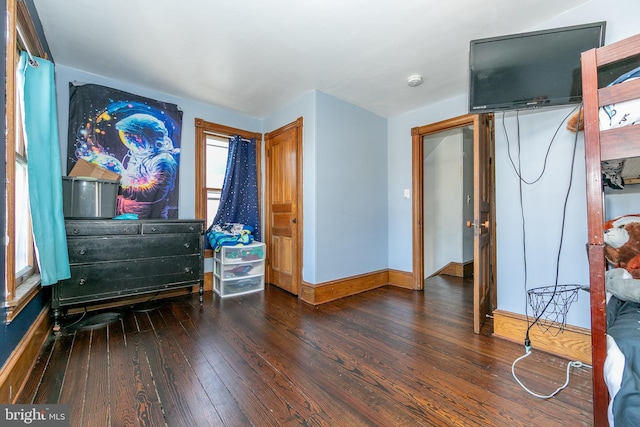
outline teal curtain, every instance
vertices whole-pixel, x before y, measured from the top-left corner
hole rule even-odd
[[[57,117],[54,74],[54,64],[44,59],[34,58],[36,62],[30,62],[27,52],[22,52],[20,57],[17,81],[17,87],[22,96],[20,100],[27,151],[29,190],[33,232],[40,270],[42,285],[50,285],[70,277],[70,272],[65,230],[62,200],[62,179]]]

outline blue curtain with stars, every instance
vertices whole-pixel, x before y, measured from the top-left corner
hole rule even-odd
[[[252,227],[254,240],[261,241],[261,237],[258,197],[257,179],[256,148],[255,139],[247,140],[236,135],[229,139],[228,157],[221,195],[219,208],[212,225],[230,223],[239,223]]]

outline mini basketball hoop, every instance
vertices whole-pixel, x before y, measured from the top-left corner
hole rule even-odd
[[[537,323],[543,333],[549,332],[553,328],[557,328],[554,336],[563,331],[566,325],[566,317],[572,303],[576,301],[578,297],[578,292],[582,287],[579,285],[556,285],[550,286],[540,287],[528,290],[528,301],[536,318],[534,323]]]

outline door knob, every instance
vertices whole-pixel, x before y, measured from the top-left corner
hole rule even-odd
[[[473,222],[469,220],[469,221],[466,222],[466,226],[469,228],[470,228],[476,225],[475,221]],[[485,228],[489,228],[490,223],[489,220],[486,220],[485,222],[480,225]]]
[[[292,221],[292,223],[296,224],[297,223],[297,219],[295,218],[293,218]]]

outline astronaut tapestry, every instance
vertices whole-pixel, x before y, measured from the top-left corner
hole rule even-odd
[[[136,214],[139,219],[178,218],[178,177],[182,119],[182,111],[175,105],[157,101],[110,88],[92,84],[75,85],[70,82],[68,156],[67,165],[69,173],[79,158],[121,174],[121,180],[117,206],[117,214]]]

